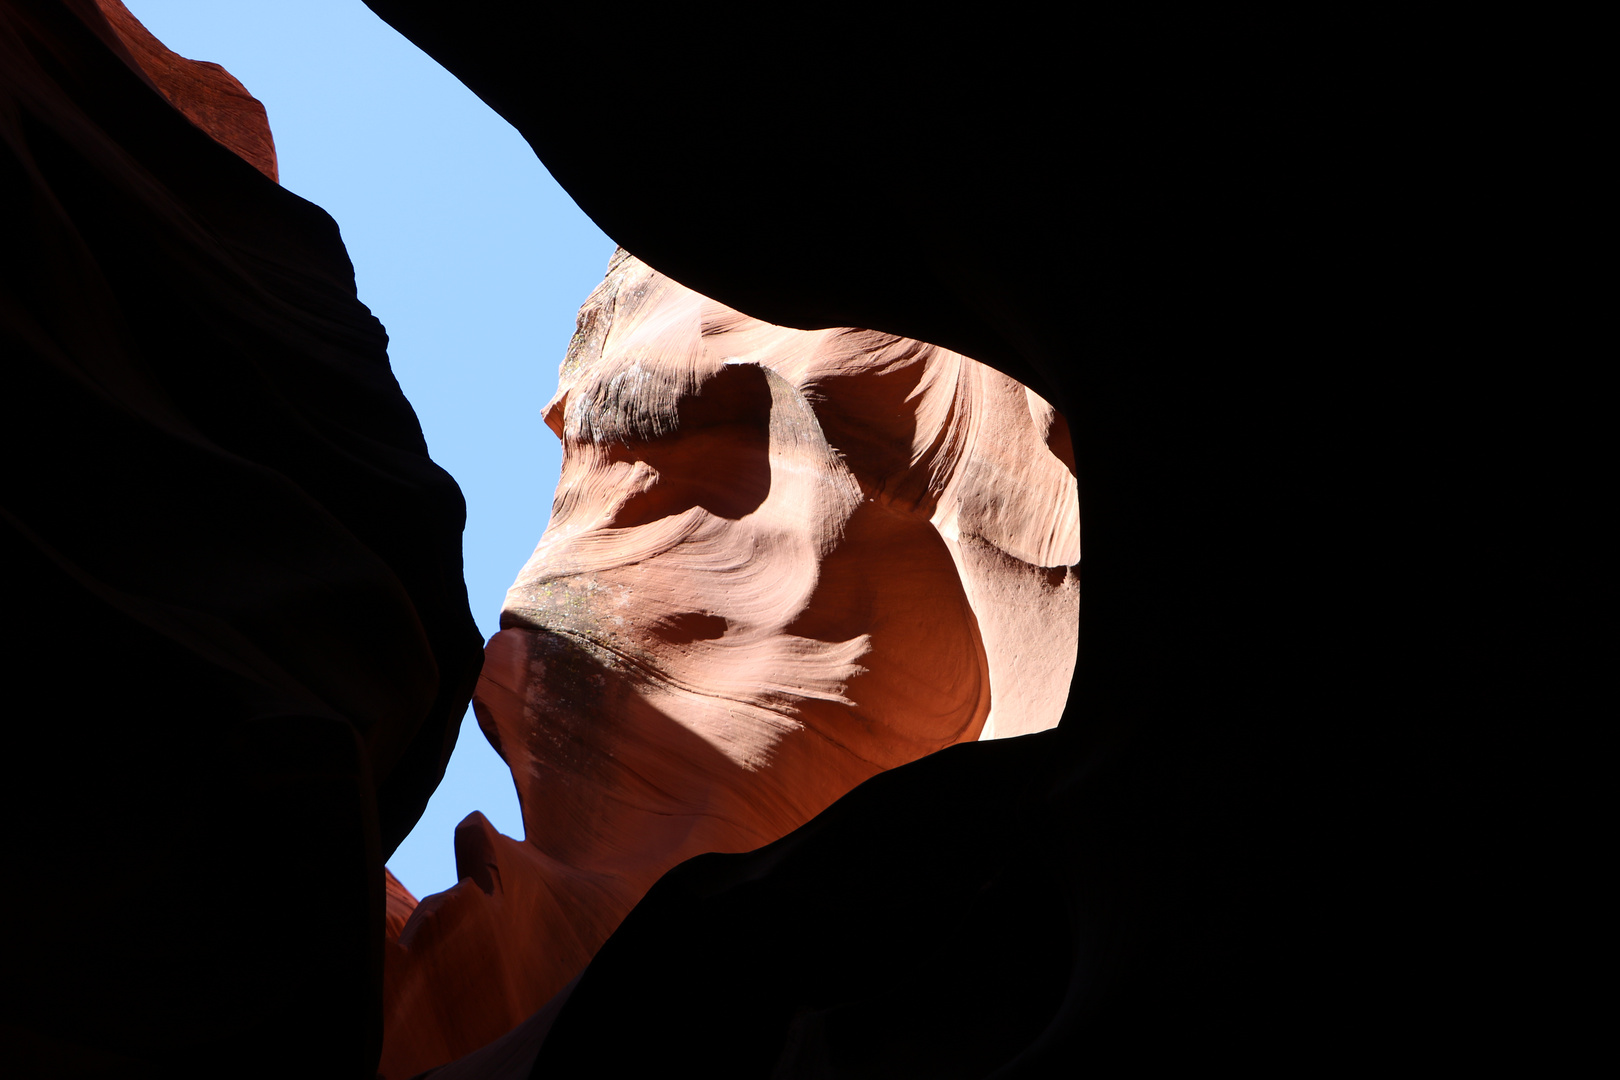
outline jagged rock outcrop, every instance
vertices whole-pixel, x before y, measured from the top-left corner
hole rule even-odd
[[[441,776],[482,659],[461,576],[462,496],[429,457],[419,426],[388,366],[385,331],[360,301],[337,226],[323,211],[275,184],[274,145],[262,109],[224,70],[169,54],[114,0],[0,1],[0,284],[0,441],[7,463],[0,495],[1,604],[9,629],[0,675],[15,736],[0,806],[7,828],[0,1056],[15,1075],[312,1075],[372,1076],[379,1048],[385,857],[409,830]],[[303,882],[295,897],[266,883]]]
[[[424,902],[389,955],[384,1075],[404,1077],[477,1048],[527,1018],[575,976],[644,892],[670,867],[701,852],[755,849],[796,828],[866,778],[957,742],[1044,730],[1058,723],[1068,691],[1078,616],[1079,520],[1067,430],[1044,401],[1005,375],[951,351],[891,335],[848,329],[803,331],[763,324],[681,286],[621,251],[584,307],[545,419],[564,444],[563,471],[547,532],[510,591],[475,699],[481,726],[511,767],[524,810],[525,843],[501,836],[476,814],[455,835],[461,885]]]

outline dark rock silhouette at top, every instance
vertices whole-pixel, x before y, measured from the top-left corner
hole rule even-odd
[[[535,1076],[630,1075],[689,1064],[711,1076],[974,1076],[1074,1068],[1138,1072],[1173,1063],[1379,1060],[1395,1046],[1452,1032],[1418,987],[1392,971],[1468,971],[1468,935],[1435,915],[1450,858],[1417,839],[1457,765],[1504,732],[1485,681],[1462,681],[1440,700],[1415,687],[1452,660],[1465,634],[1442,578],[1481,506],[1473,497],[1487,458],[1435,473],[1463,369],[1528,355],[1548,296],[1530,281],[1535,129],[1519,75],[1483,68],[1453,82],[1433,72],[1450,47],[1405,24],[1112,7],[1053,22],[1025,11],[795,13],[773,23],[663,9],[620,23],[588,8],[366,0],[522,131],[550,171],[609,235],[663,274],[750,315],[793,327],[862,326],[937,343],[998,367],[1054,402],[1074,431],[1084,537],[1079,663],[1061,728],[1020,740],[959,746],[872,779],[800,830],[756,854],[702,856],[668,873],[609,940],[554,1018]]]

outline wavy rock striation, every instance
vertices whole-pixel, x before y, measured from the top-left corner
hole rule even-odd
[[[549,527],[509,593],[474,702],[482,728],[512,768],[524,811],[525,842],[501,836],[476,814],[456,831],[459,886],[422,902],[389,955],[384,1075],[403,1077],[477,1048],[527,1018],[572,979],[645,891],[672,866],[702,852],[753,850],[798,827],[864,779],[955,743],[1046,730],[1061,717],[1074,661],[1078,614],[1079,513],[1066,429],[1044,401],[1004,374],[947,350],[892,335],[849,329],[798,331],[758,321],[683,287],[620,250],[584,308],[545,419],[563,442],[565,460]]]

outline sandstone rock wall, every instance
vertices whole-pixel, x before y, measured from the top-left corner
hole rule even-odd
[[[525,841],[500,836],[477,814],[457,829],[458,887],[424,901],[389,952],[386,1076],[403,1076],[475,1049],[527,1018],[576,974],[650,885],[672,866],[701,852],[753,850],[789,832],[865,779],[954,743],[1047,730],[1061,717],[1074,664],[1078,614],[1079,510],[1066,429],[1048,404],[1006,375],[946,349],[865,329],[793,330],[754,320],[672,281],[620,250],[584,307],[545,419],[564,444],[563,468],[548,529],[510,591],[474,702],[483,730],[511,767],[524,811]]]
[[[279,173],[274,141],[264,106],[233,76],[218,64],[181,57],[169,50],[137,20],[119,0],[93,0],[117,40],[112,43],[151,86],[190,121],[269,178],[278,181]]]

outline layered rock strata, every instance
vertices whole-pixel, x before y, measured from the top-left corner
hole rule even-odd
[[[867,778],[955,743],[1039,731],[1056,725],[1068,694],[1078,616],[1079,520],[1067,429],[1046,402],[1010,378],[955,352],[862,329],[794,330],[754,320],[672,281],[621,251],[584,307],[545,419],[564,444],[564,466],[549,527],[509,594],[474,702],[483,730],[511,767],[524,811],[525,841],[503,837],[476,814],[456,831],[459,886],[420,905],[389,952],[385,1075],[402,1077],[476,1048],[527,1018],[577,973],[645,891],[670,867],[701,852],[753,850],[789,832]]]

